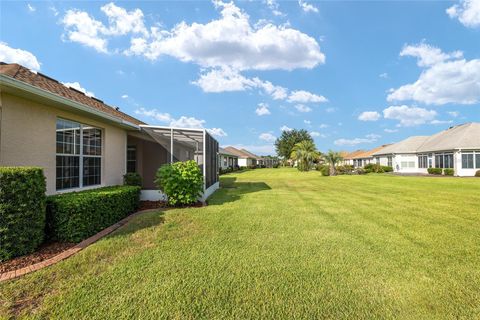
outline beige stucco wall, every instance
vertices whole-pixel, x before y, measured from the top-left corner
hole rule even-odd
[[[103,132],[102,175],[102,185],[106,186],[122,184],[123,176],[126,166],[126,149],[127,133],[124,129],[105,123],[97,121],[52,107],[5,93],[0,93],[2,102],[0,124],[0,166],[39,166],[43,168],[47,179],[47,194],[55,194],[56,160],[56,121],[57,117],[76,121],[101,128]]]

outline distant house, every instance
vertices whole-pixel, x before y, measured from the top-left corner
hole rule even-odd
[[[223,149],[225,150],[237,156],[238,156],[238,165],[241,167],[257,166],[257,159],[259,159],[259,157],[250,153],[247,151],[242,149],[242,150],[237,149],[233,147],[230,146]]]
[[[354,157],[361,154],[365,152],[365,150],[357,150],[350,153],[343,155],[343,160],[340,162],[344,165],[354,165]]]
[[[351,157],[353,161],[353,166],[357,168],[361,168],[368,164],[370,164],[375,163],[380,164],[380,157],[374,157],[373,154],[380,151],[388,146],[388,143],[387,145],[383,145],[370,150],[357,153]]]
[[[205,129],[192,129],[151,126],[108,105],[98,98],[89,96],[41,73],[34,72],[20,65],[0,63],[0,166],[35,166],[42,167],[46,177],[47,195],[123,184],[123,175],[128,172],[138,172],[143,178],[142,199],[154,200],[163,197],[156,189],[154,179],[157,169],[163,164],[187,160],[195,160],[201,169],[204,177],[204,197],[208,197],[218,186],[218,143]]]
[[[456,176],[474,176],[476,171],[480,169],[480,123],[467,123],[461,125],[455,126],[431,136],[414,136],[386,147],[372,154],[379,158],[380,164],[393,166],[395,172],[408,173],[427,173],[427,168],[453,168]]]
[[[239,166],[238,161],[239,156],[223,148],[219,148],[219,167],[223,169],[224,170],[230,168],[235,168]]]

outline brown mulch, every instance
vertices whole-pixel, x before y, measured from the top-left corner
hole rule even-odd
[[[53,257],[74,246],[74,243],[66,243],[52,242],[43,244],[33,253],[28,255],[17,257],[7,261],[0,262],[0,273],[11,271],[26,267]]]
[[[165,208],[169,206],[168,205],[165,201],[140,201],[139,211],[151,209]]]

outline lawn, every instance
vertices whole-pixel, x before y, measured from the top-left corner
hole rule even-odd
[[[262,169],[222,176],[223,188],[212,197],[209,207],[171,210],[144,214],[113,234],[63,262],[13,281],[0,284],[0,315],[71,319],[145,319],[176,318],[181,319],[264,318],[399,319],[480,318],[480,179],[412,177],[381,175],[321,177],[318,172],[300,173],[293,169]]]

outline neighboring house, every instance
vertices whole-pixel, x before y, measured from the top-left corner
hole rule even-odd
[[[274,166],[279,163],[278,158],[270,156],[264,156],[266,157],[262,157],[263,163],[266,166],[264,167],[270,168],[274,167]]]
[[[357,153],[351,157],[353,161],[353,166],[356,168],[363,168],[365,165],[374,163],[379,164],[380,164],[380,157],[374,157],[373,154],[377,152],[379,152],[383,149],[389,145],[387,144],[388,145],[383,145],[370,150]]]
[[[240,149],[240,151],[250,157],[255,160],[254,163],[254,165],[258,166],[262,166],[265,165],[265,162],[263,158],[257,155],[252,153],[245,149]]]
[[[225,149],[221,148],[219,148],[219,166],[224,170],[230,168],[235,168],[239,166],[238,161],[238,155],[235,154]]]
[[[474,176],[476,171],[480,169],[480,123],[468,123],[455,126],[431,136],[423,136],[411,137],[400,142],[389,146],[375,153],[374,156],[379,157],[382,165],[391,165],[395,172],[412,173],[427,173],[427,169],[432,167],[439,168],[453,168],[456,176]]]
[[[241,167],[246,167],[250,166],[257,165],[257,156],[251,154],[242,149],[242,150],[237,149],[233,147],[229,146],[230,147],[223,148],[227,151],[238,156],[238,165]]]
[[[361,154],[365,152],[364,150],[357,150],[350,153],[348,153],[343,156],[343,160],[340,163],[344,165],[349,165],[353,166],[354,164],[354,157]]]
[[[127,172],[138,172],[143,178],[142,199],[158,199],[162,197],[156,189],[154,181],[156,171],[161,165],[175,161],[196,160],[204,174],[204,199],[218,187],[218,143],[205,129],[188,129],[150,126],[137,119],[126,114],[96,98],[88,96],[45,75],[30,70],[17,64],[0,63],[0,166],[35,166],[42,167],[46,176],[47,194],[53,194],[123,184],[123,175]]]

